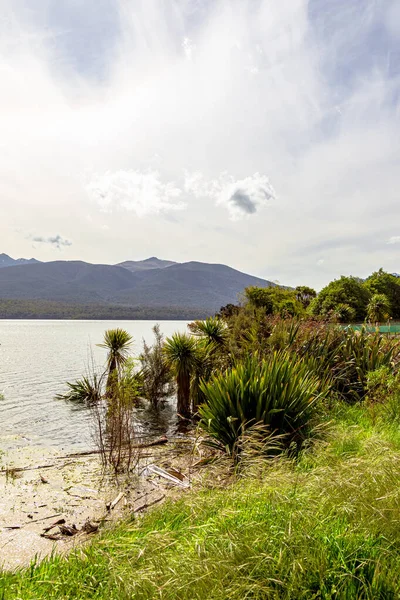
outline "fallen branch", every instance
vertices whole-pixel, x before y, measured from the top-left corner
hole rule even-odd
[[[63,513],[57,513],[55,514],[49,515],[49,516],[36,519],[33,519],[28,522],[29,523],[39,522],[42,521],[52,518],[54,518],[61,515]]]
[[[49,526],[45,527],[43,531],[46,533],[58,525],[62,525],[66,522],[64,518],[61,518],[53,523]]]
[[[140,512],[148,508],[161,501],[165,498],[165,494],[153,501],[142,505],[134,510],[133,512],[136,513]]]
[[[56,466],[53,464],[49,464],[51,465],[42,465],[31,467],[11,467],[3,469],[0,470],[0,474],[10,474],[23,471],[34,470],[50,468]]]
[[[117,504],[121,501],[125,494],[124,492],[120,492],[116,498],[111,502],[107,503],[106,506],[107,510],[110,511],[114,509]]]

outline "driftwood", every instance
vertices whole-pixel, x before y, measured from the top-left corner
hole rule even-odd
[[[81,530],[82,531],[86,532],[87,534],[91,534],[97,532],[99,528],[99,525],[97,524],[92,523],[89,519],[87,519]]]
[[[2,469],[0,470],[0,474],[5,474],[5,475],[9,474],[23,472],[21,471],[36,470],[50,468],[55,466],[55,464],[50,464],[45,465],[41,465],[32,467],[13,467]]]
[[[117,504],[121,501],[125,494],[124,492],[120,492],[116,498],[112,501],[107,503],[106,506],[107,510],[110,511],[114,509]]]
[[[53,534],[49,534],[44,533],[40,534],[40,537],[54,541],[59,541],[61,538],[62,537],[60,533]]]
[[[63,518],[56,521],[50,525],[44,528],[44,533],[46,533],[58,525],[62,525],[66,522],[64,518]]]
[[[165,494],[151,502],[147,503],[144,504],[135,509],[133,512],[136,513],[140,512],[152,506],[161,501],[165,498]]]
[[[101,454],[101,450],[89,450],[87,451],[77,452],[57,457],[57,459],[76,458],[87,456],[96,455]],[[168,443],[170,440],[164,436],[160,438],[146,443],[137,444],[132,447],[136,449],[151,447]]]
[[[49,516],[36,519],[31,520],[27,523],[31,523],[43,521],[52,518],[54,518],[61,515],[63,513],[58,513],[50,515]],[[47,506],[45,505],[40,505],[43,506]]]
[[[76,535],[78,532],[78,530],[75,525],[70,526],[61,524],[60,523],[59,528],[60,532],[64,535],[67,536],[71,536],[69,537]]]
[[[142,448],[146,448],[165,444],[169,442],[168,437],[164,436],[160,438],[151,442],[139,444],[132,447],[139,449]]]

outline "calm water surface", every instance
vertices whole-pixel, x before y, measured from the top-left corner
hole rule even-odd
[[[151,344],[153,321],[60,321],[38,320],[0,320],[0,393],[5,396],[0,401],[0,449],[4,450],[24,446],[41,446],[62,448],[68,451],[92,446],[89,414],[85,409],[54,399],[55,394],[65,391],[65,382],[75,380],[86,373],[93,359],[98,367],[104,366],[107,352],[95,345],[102,341],[103,334],[106,329],[118,327],[126,329],[134,338],[133,355],[141,351],[143,338]],[[156,419],[149,409],[138,411],[138,417],[146,428],[155,433],[164,433],[173,424],[173,411],[168,405]],[[161,331],[167,336],[176,331],[185,331],[186,323],[182,321],[160,321]]]

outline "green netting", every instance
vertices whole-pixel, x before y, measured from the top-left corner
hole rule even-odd
[[[389,325],[382,325],[378,327],[371,326],[367,326],[363,324],[357,324],[348,326],[357,331],[365,327],[368,332],[373,332],[378,330],[380,333],[384,333],[395,334],[400,333],[400,322],[396,322]]]

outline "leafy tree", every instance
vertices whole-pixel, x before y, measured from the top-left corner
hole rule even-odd
[[[279,286],[263,288],[252,286],[245,289],[245,297],[250,305],[257,309],[262,308],[266,314],[278,314],[284,316],[288,315],[293,316],[299,315],[303,313],[303,304],[297,299],[295,290],[287,289],[283,287]]]
[[[222,306],[219,311],[215,316],[219,318],[228,319],[234,315],[238,314],[240,311],[241,307],[233,304],[229,302],[226,306]]]
[[[391,309],[389,301],[385,294],[374,294],[371,299],[368,305],[367,310],[367,317],[370,322],[377,324],[384,321],[387,321],[390,316]]]
[[[199,363],[199,353],[197,345],[197,341],[193,336],[183,333],[174,333],[172,337],[166,339],[163,350],[167,364],[172,368],[176,376],[177,390],[177,413],[185,418],[191,414],[190,397],[191,380]]]
[[[263,308],[267,314],[272,314],[274,306],[272,296],[269,288],[262,288],[254,286],[250,286],[245,289],[245,298],[253,307],[258,308]]]
[[[362,280],[353,276],[348,277],[342,276],[340,279],[332,281],[324,288],[312,302],[310,306],[311,313],[317,315],[327,315],[334,312],[341,305],[347,305],[354,310],[354,318],[362,321],[365,319],[367,308],[371,295],[370,291],[365,287]]]
[[[316,292],[313,288],[306,286],[297,286],[295,290],[296,294],[296,298],[298,302],[301,302],[305,309],[306,308],[307,308],[312,300],[317,296]]]
[[[400,278],[386,272],[381,268],[366,279],[364,286],[372,295],[377,294],[384,294],[387,298],[390,304],[391,310],[391,316],[396,319],[400,319]]]

